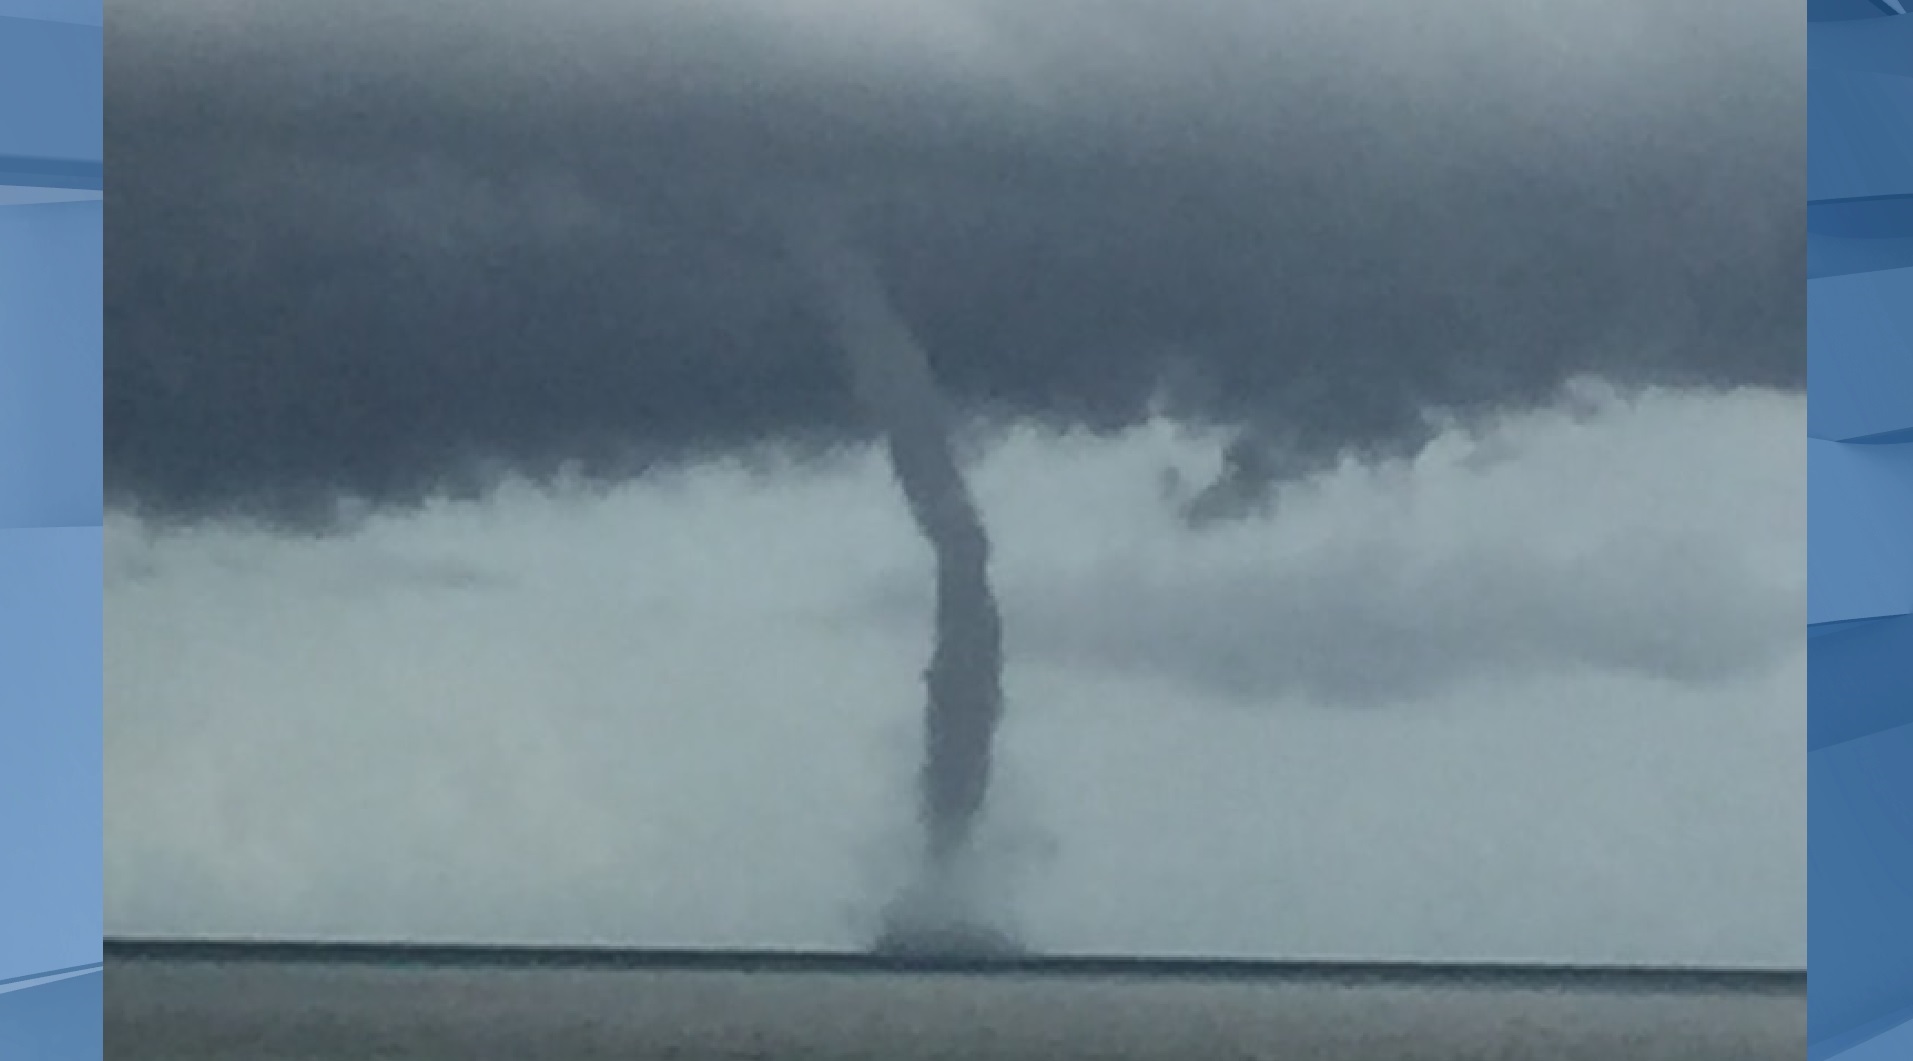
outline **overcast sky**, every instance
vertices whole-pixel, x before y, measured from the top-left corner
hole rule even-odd
[[[1034,946],[1071,950],[1804,963],[1803,163],[1797,11],[1778,0],[1546,5],[1486,0],[1418,15],[1311,0],[588,3],[151,0],[112,19],[108,138],[125,180],[108,211],[108,931],[857,947],[904,868],[928,627],[929,557],[850,399],[839,354],[776,243],[772,214],[824,194],[843,201],[966,422],[977,495],[996,542],[1009,659],[1005,770],[986,839],[1009,908]],[[1220,477],[1239,504],[1198,526],[1183,517]]]

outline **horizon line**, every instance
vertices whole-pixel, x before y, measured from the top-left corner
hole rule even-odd
[[[477,943],[190,937],[110,937],[103,940],[103,960],[213,963],[343,964],[434,969],[544,969],[583,971],[637,971],[646,970],[1126,977],[1169,979],[1245,979],[1495,986],[1574,986],[1669,990],[1794,992],[1806,990],[1807,969],[1794,967],[1308,957],[1279,958],[1068,953],[1005,956],[899,955],[853,950],[569,944]]]

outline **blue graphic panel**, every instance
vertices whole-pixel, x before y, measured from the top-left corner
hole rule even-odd
[[[0,530],[0,851],[0,981],[100,961],[102,906],[101,528],[97,527]]]
[[[100,311],[102,272],[102,205],[101,201],[0,206],[0,527],[100,525],[102,517],[102,325]]]
[[[1864,440],[1887,436],[1913,422],[1913,266],[1813,280],[1809,281],[1809,380],[1813,389],[1809,418],[1809,436],[1835,441]],[[1913,197],[1903,201],[1913,208]]]
[[[1905,530],[1913,525],[1913,450],[1904,445],[1867,445],[1808,439],[1809,529],[1813,544],[1809,556],[1810,585],[1808,619],[1813,624],[1902,615],[1913,610],[1913,550],[1909,550]]]
[[[101,360],[102,18],[98,0],[0,0],[0,1060],[89,1061],[100,1058],[102,889],[101,572]]]
[[[102,30],[96,27],[40,18],[7,17],[0,11],[0,183],[97,188],[102,152]],[[72,183],[89,176],[94,183]]]
[[[1810,974],[1812,1058],[1912,1057],[1913,1022],[1913,23],[1897,0],[1817,0],[1809,5],[1809,140],[1810,594],[1809,619]]]
[[[0,982],[0,1058],[40,1061],[98,1061],[102,1056],[103,971],[97,969],[57,979],[33,981],[24,987]]]

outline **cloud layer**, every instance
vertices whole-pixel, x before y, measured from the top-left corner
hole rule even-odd
[[[1140,423],[1164,404],[1187,421],[1250,425],[1279,471],[1315,471],[1344,451],[1410,453],[1428,437],[1428,415],[1545,403],[1570,376],[1796,387],[1804,380],[1798,12],[1780,1],[1549,6],[1485,0],[1441,17],[1326,3],[928,0],[908,4],[632,1],[523,5],[481,0],[306,4],[280,0],[154,0],[112,19],[108,138],[127,179],[109,212],[107,477],[120,502],[187,516],[243,509],[323,518],[341,494],[398,502],[480,489],[503,471],[540,476],[571,463],[613,482],[642,467],[777,438],[811,446],[863,433],[825,337],[762,220],[767,209],[823,189],[861,202],[863,234],[950,388],[972,412],[1113,429]]]

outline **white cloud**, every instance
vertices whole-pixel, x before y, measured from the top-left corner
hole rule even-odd
[[[1746,394],[1716,403],[1660,392],[1631,401],[1593,392],[1594,412],[1548,411],[1507,420],[1479,439],[1453,432],[1408,466],[1346,469],[1326,481],[1290,491],[1274,519],[1217,528],[1191,542],[1169,532],[1160,515],[1119,541],[1107,529],[1133,524],[1147,499],[1129,496],[1130,512],[1104,512],[1094,550],[1077,538],[1014,523],[1000,532],[1014,566],[1008,592],[1029,652],[1052,653],[1100,668],[1157,670],[1216,690],[1262,700],[1294,692],[1312,699],[1370,705],[1425,696],[1470,682],[1595,668],[1702,685],[1774,666],[1797,641],[1804,618],[1804,527],[1797,502],[1805,452],[1798,438],[1772,431],[1794,399]],[[1077,500],[1082,479],[1133,483],[1134,441],[1121,450],[1081,456],[1065,471],[1042,461],[1004,462],[1004,468],[1041,469],[1067,488],[1023,477],[999,489],[1012,520]],[[1021,543],[1044,543],[1047,553],[1017,556]]]
[[[977,488],[999,543],[1012,653],[999,836],[1020,851],[1013,900],[1033,942],[1055,948],[1799,963],[1804,958],[1803,662],[1791,636],[1804,586],[1800,400],[1749,391],[1724,397],[1673,393],[1515,419],[1480,443],[1454,432],[1414,465],[1348,469],[1285,496],[1273,520],[1190,537],[1160,495],[1165,466],[1199,475],[1214,448],[1154,426],[1111,441],[1012,436],[977,469]],[[378,517],[345,539],[275,538],[231,526],[157,537],[117,516],[108,529],[108,931],[852,946],[894,875],[907,832],[926,620],[892,609],[924,580],[928,561],[880,464],[868,455],[808,471],[711,466],[597,495],[510,489],[488,501]],[[1236,646],[1234,678],[1215,660]]]

